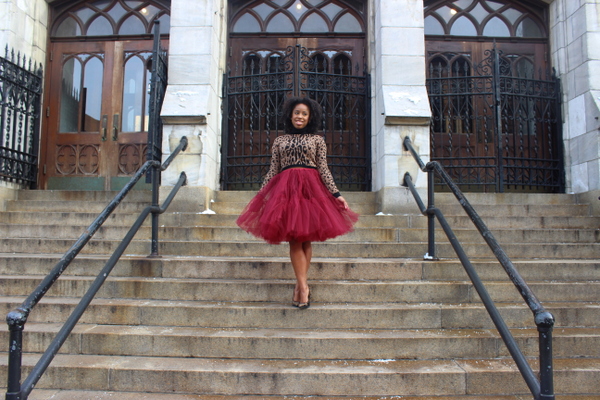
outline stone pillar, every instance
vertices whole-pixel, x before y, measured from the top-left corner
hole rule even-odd
[[[188,149],[177,157],[171,167],[163,173],[162,185],[170,186],[174,184],[182,171],[186,172],[188,179],[188,186],[183,192],[183,198],[186,192],[195,205],[207,207],[213,191],[218,188],[220,159],[221,125],[220,95],[222,86],[223,64],[226,34],[226,0],[172,0],[171,5],[171,25],[169,50],[168,85],[161,113],[164,122],[163,139],[163,151],[165,159],[178,144],[181,137],[186,136],[189,142]]]
[[[550,7],[550,14],[552,61],[562,81],[563,95],[563,128],[567,192],[581,193],[600,190],[600,72],[600,29],[599,25],[600,9],[600,0],[554,0]]]
[[[371,45],[372,49],[371,74],[374,78],[373,88],[375,99],[373,115],[373,190],[377,192],[380,210],[385,213],[402,213],[406,206],[414,207],[414,202],[405,188],[401,187],[405,173],[409,172],[418,187],[426,187],[426,178],[408,152],[404,151],[402,143],[405,136],[409,136],[424,161],[429,161],[429,131],[428,127],[431,114],[425,83],[426,75],[424,33],[423,0],[400,1],[374,1],[372,6],[373,26]]]

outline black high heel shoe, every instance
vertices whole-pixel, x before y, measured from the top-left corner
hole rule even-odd
[[[300,310],[306,309],[310,307],[311,293],[309,289],[308,300],[306,303],[301,303],[299,302],[297,306]]]

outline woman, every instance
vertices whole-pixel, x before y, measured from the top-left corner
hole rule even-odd
[[[273,143],[270,168],[257,195],[252,199],[238,219],[237,224],[244,230],[273,244],[278,244],[285,241],[289,243],[289,252],[297,283],[293,292],[292,305],[304,310],[310,306],[310,292],[307,277],[312,255],[312,241],[323,241],[350,232],[359,215],[349,209],[347,202],[339,193],[326,162],[326,145],[323,137],[316,133],[322,112],[318,103],[313,100],[305,98],[291,98],[286,103],[283,110],[285,134],[276,138]]]

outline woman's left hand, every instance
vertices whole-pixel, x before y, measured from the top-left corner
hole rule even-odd
[[[347,201],[345,200],[343,196],[339,196],[338,198],[337,196],[337,200],[341,202],[345,210],[348,210],[349,208]]]

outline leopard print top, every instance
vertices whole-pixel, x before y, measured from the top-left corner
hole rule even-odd
[[[327,165],[326,154],[326,145],[323,137],[316,134],[308,134],[285,134],[276,138],[273,143],[270,168],[263,181],[261,189],[265,187],[270,180],[278,173],[288,168],[297,167],[305,167],[317,169],[320,173],[321,179],[329,191],[337,198],[341,195],[336,186],[332,175]]]

